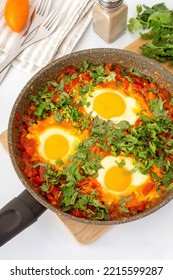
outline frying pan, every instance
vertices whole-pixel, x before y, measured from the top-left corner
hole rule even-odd
[[[50,63],[36,74],[32,78],[21,91],[12,109],[9,121],[8,130],[8,144],[11,161],[18,176],[25,188],[25,189],[19,196],[15,198],[0,210],[0,245],[4,244],[20,232],[37,220],[38,217],[48,208],[58,215],[62,215],[79,222],[98,225],[107,225],[118,224],[133,221],[141,218],[152,213],[162,207],[172,199],[173,195],[173,191],[171,191],[153,207],[131,217],[110,221],[95,221],[78,218],[58,210],[41,196],[33,190],[31,184],[25,176],[23,172],[23,165],[20,157],[20,153],[16,144],[18,141],[18,131],[16,128],[16,112],[23,116],[29,103],[28,95],[35,94],[49,81],[57,77],[63,68],[69,65],[79,65],[85,60],[93,64],[108,63],[116,63],[122,66],[130,69],[133,68],[145,75],[152,77],[158,84],[162,86],[171,93],[173,92],[173,78],[172,74],[158,63],[142,56],[125,50],[105,48],[84,50],[70,54]]]

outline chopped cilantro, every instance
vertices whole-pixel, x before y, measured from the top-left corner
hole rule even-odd
[[[122,196],[119,202],[120,205],[119,210],[123,212],[128,213],[129,211],[127,207],[126,208],[125,203],[131,200],[133,198],[130,197]]]
[[[52,102],[52,98],[54,97],[54,91],[52,91],[48,93],[48,89],[49,88],[45,87],[38,93],[38,96],[32,95],[29,96],[30,100],[34,102],[37,106],[36,111],[35,109],[34,114],[38,119],[45,118],[48,114],[48,112],[57,110],[56,109],[56,105]]]
[[[173,183],[171,184],[165,188],[168,192],[169,191],[173,189]]]
[[[159,90],[158,88],[151,88],[149,89],[152,93],[156,94],[160,91]]]
[[[115,161],[118,166],[121,167],[125,166],[126,162],[125,164],[125,159],[122,159],[120,162],[116,161]]]
[[[164,103],[160,97],[159,98],[151,99],[149,103],[150,109],[151,107],[152,113],[153,113],[155,117],[167,117],[167,113],[168,113],[164,108]]]
[[[151,41],[140,46],[140,48],[145,56],[155,59],[162,62],[168,60],[173,61],[173,33],[172,35],[173,23],[172,19],[173,17],[173,11],[166,7],[165,3],[160,3],[149,7],[145,5],[140,5],[136,6],[137,14],[136,18],[130,18],[127,26],[129,31],[132,33],[134,33],[139,30],[143,30],[147,29],[151,32],[144,33],[140,33],[141,37],[145,39],[150,39]]]
[[[101,201],[97,199],[97,195],[94,190],[89,194],[80,194],[79,192],[72,183],[67,183],[69,184],[63,185],[61,186],[63,195],[64,196],[60,203],[63,210],[64,211],[68,211],[72,209],[78,209],[76,210],[86,211],[91,219],[102,219],[106,220],[109,219],[108,216],[108,211],[107,207],[100,202]],[[91,211],[90,207],[94,207],[92,211]]]

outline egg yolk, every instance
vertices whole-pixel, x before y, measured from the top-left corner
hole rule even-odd
[[[121,116],[124,112],[126,108],[126,106],[125,102],[121,96],[113,92],[105,92],[99,95],[95,98],[93,106],[95,111],[97,112],[97,114],[104,118],[109,119],[115,117]]]
[[[130,186],[132,178],[131,178],[132,176],[131,175],[126,168],[122,167],[114,166],[109,169],[108,170],[105,175],[104,182],[105,182],[105,186],[111,191],[116,192],[122,192],[124,191]]]
[[[53,160],[59,159],[63,159],[68,153],[69,149],[69,143],[67,139],[64,136],[56,134],[57,135],[52,135],[47,138],[45,142],[44,149],[45,153],[47,157]]]

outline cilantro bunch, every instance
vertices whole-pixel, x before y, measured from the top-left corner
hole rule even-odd
[[[170,60],[172,65],[173,55],[173,10],[168,9],[165,5],[165,3],[160,3],[150,7],[143,5],[137,5],[136,9],[137,11],[137,18],[130,18],[129,22],[127,26],[129,31],[132,33],[142,29],[146,29],[150,32],[140,33],[140,36],[144,39],[150,39],[150,41],[144,44],[140,48],[144,56],[155,59],[159,61],[164,62]]]

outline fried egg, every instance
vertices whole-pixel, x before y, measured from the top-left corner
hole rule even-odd
[[[145,175],[138,171],[132,172],[131,172],[134,168],[134,166],[130,157],[126,157],[120,156],[116,157],[112,156],[106,156],[101,162],[102,168],[98,170],[98,175],[97,180],[103,188],[103,192],[106,196],[106,201],[107,199],[110,203],[115,197],[125,196],[129,195],[133,192],[135,192],[138,188],[148,182],[150,178],[149,175]],[[120,164],[122,161],[123,159],[124,164],[122,167]]]
[[[69,156],[75,152],[75,146],[80,143],[80,139],[72,135],[63,129],[55,127],[50,127],[52,128],[47,128],[44,132],[39,135],[39,141],[40,143],[38,147],[38,151],[41,156],[47,161],[54,164],[57,159],[66,160]]]
[[[32,159],[36,161],[43,161],[43,159],[51,164],[55,164],[56,160],[60,159],[66,162],[69,156],[74,154],[76,151],[76,146],[88,136],[88,132],[86,130],[81,132],[75,128],[68,122],[62,122],[62,124],[58,124],[55,119],[53,114],[44,119],[40,120],[36,123],[33,123],[28,129],[27,139],[33,139],[35,143],[33,149],[34,151]]]
[[[92,116],[94,117],[98,116],[103,119],[106,120],[111,120],[115,122],[115,123],[119,123],[121,121],[127,121],[131,124],[133,125],[136,121],[138,118],[137,114],[140,110],[140,106],[138,105],[136,100],[132,97],[126,96],[119,91],[111,88],[98,88],[100,89],[95,89],[92,93],[92,95],[87,96],[87,100],[89,103],[89,107],[85,106],[86,113],[90,113],[92,110]]]

